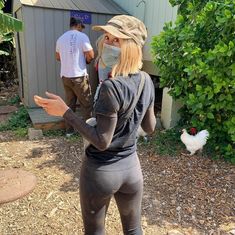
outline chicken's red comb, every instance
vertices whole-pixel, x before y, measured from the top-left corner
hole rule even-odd
[[[195,127],[191,127],[193,128],[190,128],[190,133],[191,135],[195,135],[197,133],[197,129]]]

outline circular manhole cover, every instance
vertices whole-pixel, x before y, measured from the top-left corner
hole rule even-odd
[[[16,200],[17,199],[21,198],[29,193],[35,188],[37,181],[36,176],[26,171],[18,169],[11,169],[7,170],[0,170],[0,204]]]

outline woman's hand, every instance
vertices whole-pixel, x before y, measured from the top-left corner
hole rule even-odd
[[[62,99],[61,97],[51,93],[47,92],[46,91],[46,96],[49,98],[43,98],[39,96],[35,95],[34,98],[34,100],[37,105],[42,107],[49,115],[56,116],[61,116],[61,118],[64,114],[69,108]]]

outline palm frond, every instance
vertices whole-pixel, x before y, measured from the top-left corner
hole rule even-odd
[[[17,19],[16,19],[9,15],[4,13],[1,10],[0,12],[0,32],[1,34],[4,33],[15,31],[21,31],[23,29],[23,25],[21,21]]]

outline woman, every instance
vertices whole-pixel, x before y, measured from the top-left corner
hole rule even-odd
[[[134,17],[123,15],[113,17],[105,26],[94,26],[93,30],[104,30],[104,35],[103,48],[101,56],[103,63],[107,66],[112,66],[111,78],[105,78],[100,89],[97,99],[94,106],[94,111],[98,124],[94,127],[90,126],[74,114],[63,101],[60,97],[50,93],[45,93],[49,98],[49,100],[35,95],[35,102],[42,107],[51,115],[62,116],[67,121],[85,138],[91,143],[86,149],[80,177],[80,196],[83,220],[86,235],[101,235],[105,234],[105,217],[111,197],[114,196],[120,213],[124,234],[138,235],[142,234],[141,225],[141,205],[143,190],[143,179],[139,161],[136,151],[136,140],[137,130],[140,125],[146,133],[152,133],[155,127],[156,121],[154,113],[154,87],[150,77],[145,73],[140,74],[140,69],[142,65],[142,48],[146,39],[147,34],[146,29],[143,23]],[[144,85],[139,99],[134,109],[129,118],[125,116],[134,100],[139,90],[140,82],[144,75]]]

